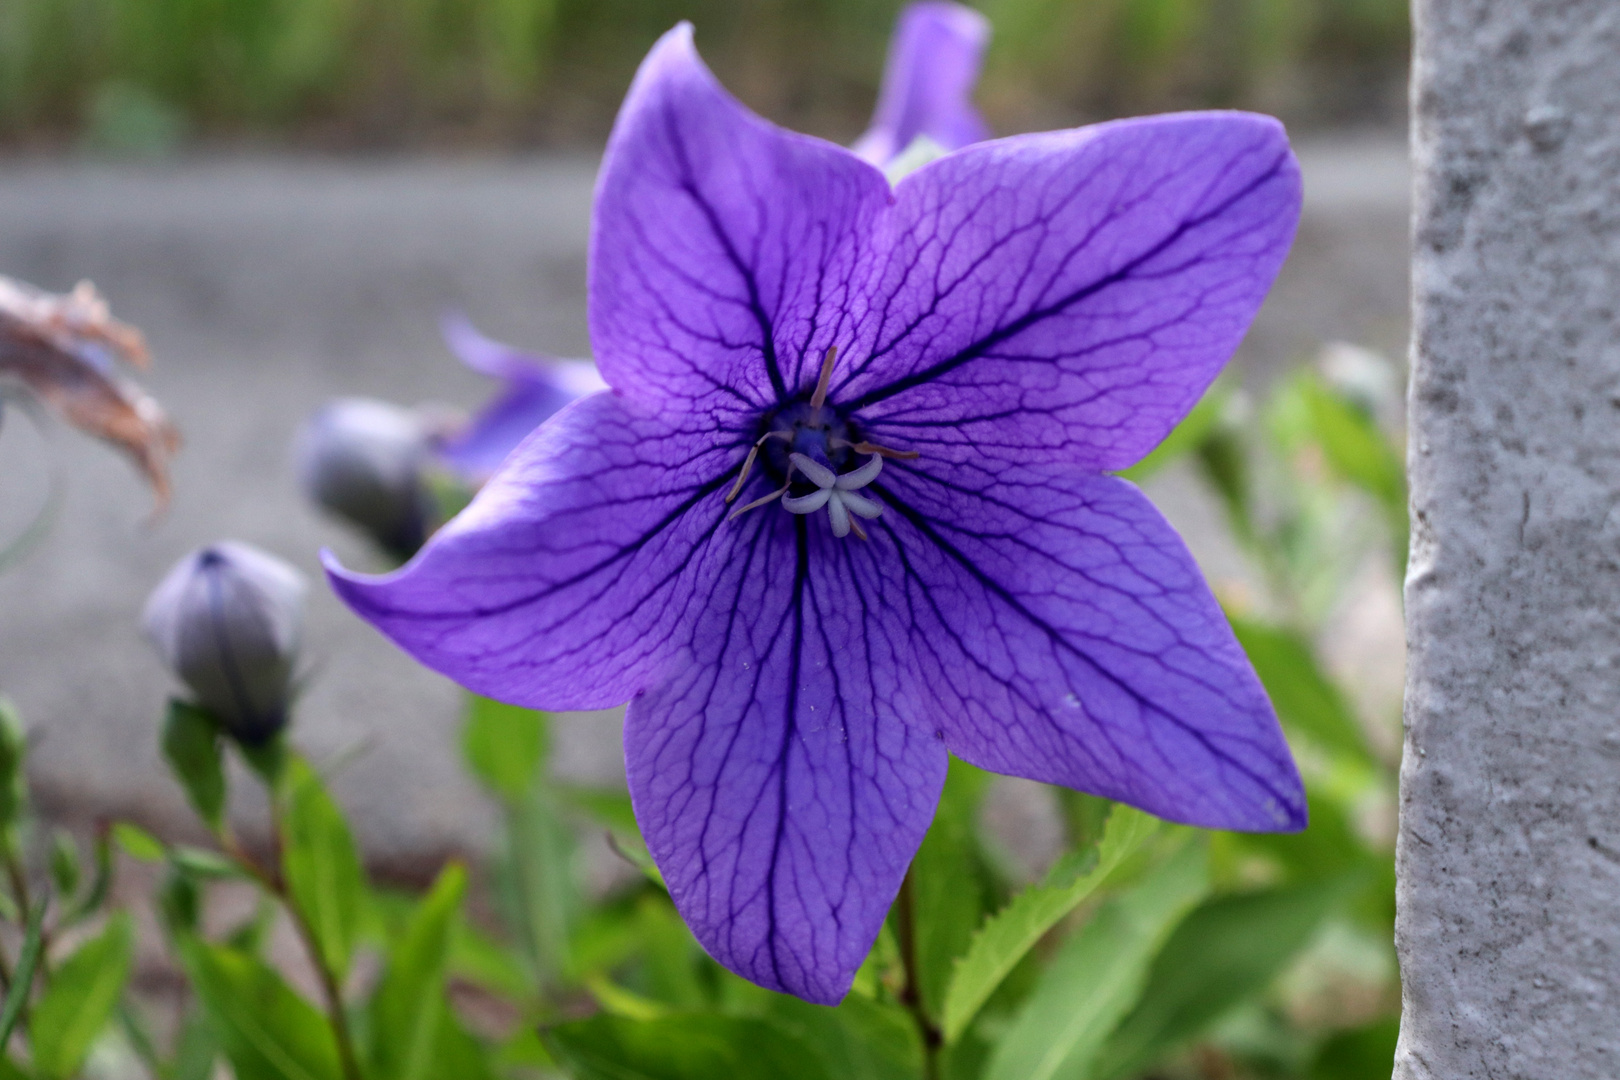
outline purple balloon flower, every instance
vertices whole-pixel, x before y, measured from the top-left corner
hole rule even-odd
[[[990,131],[970,101],[990,32],[989,21],[981,14],[962,5],[941,0],[924,0],[909,5],[901,12],[891,44],[871,126],[853,148],[858,155],[881,167],[906,149],[921,135],[948,152],[988,138]]]
[[[446,342],[468,368],[500,381],[503,388],[466,423],[438,445],[439,458],[450,468],[474,483],[482,483],[539,424],[575,399],[607,387],[591,362],[529,353],[482,336],[465,316],[458,313],[444,316],[440,327]]]
[[[361,614],[421,661],[483,694],[543,709],[590,709],[626,702],[626,767],[638,821],[677,905],[704,946],[733,972],[817,1002],[838,1002],[869,949],[937,805],[949,751],[984,768],[1084,789],[1193,825],[1254,830],[1300,829],[1305,819],[1301,785],[1268,700],[1181,540],[1132,484],[1107,474],[1139,460],[1187,413],[1235,348],[1288,250],[1300,206],[1299,171],[1278,122],[1237,112],[1166,116],[983,143],[935,160],[895,186],[851,151],[771,126],[730,98],[702,64],[683,24],[657,43],[630,89],[607,150],[595,204],[589,289],[594,352],[612,390],[577,401],[540,428],[410,566],[388,577],[362,578],[329,563],[335,589]]]

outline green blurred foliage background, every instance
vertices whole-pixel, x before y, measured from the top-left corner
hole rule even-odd
[[[596,142],[604,135],[635,65],[656,36],[684,17],[697,24],[699,45],[722,79],[750,104],[783,123],[844,141],[858,132],[871,105],[898,0],[5,0],[0,5],[0,141],[16,146],[84,142],[110,149],[165,149],[192,137],[371,149],[425,145],[528,146]],[[996,28],[979,98],[995,128],[1004,133],[1170,108],[1235,105],[1270,111],[1297,125],[1393,122],[1403,107],[1408,24],[1406,0],[977,0]]]

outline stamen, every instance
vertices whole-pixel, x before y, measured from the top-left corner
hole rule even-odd
[[[860,540],[865,541],[869,539],[868,535],[857,519],[851,516],[848,520],[849,528]]]
[[[909,460],[921,457],[918,451],[900,451],[869,442],[863,441],[850,447],[857,453],[870,454],[876,454],[886,458]]]
[[[811,408],[818,410],[822,407],[825,401],[837,352],[837,346],[830,346],[826,352],[815,389],[810,402]]]
[[[759,451],[765,441],[771,438],[791,439],[791,433],[784,431],[773,431],[761,436],[752,446],[746,458],[735,484],[724,500],[727,505],[733,502],[740,492],[750,472]]]
[[[790,489],[790,484],[757,499],[733,511],[728,517],[728,521],[734,520],[741,515],[766,504],[786,494]]]

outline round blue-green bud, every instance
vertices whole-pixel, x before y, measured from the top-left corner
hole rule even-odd
[[[385,550],[401,558],[409,558],[425,540],[429,501],[423,475],[431,454],[431,435],[418,413],[386,402],[361,398],[343,398],[326,403],[305,426],[295,446],[300,486],[310,500],[364,531]]]
[[[213,715],[229,735],[247,745],[263,745],[285,727],[302,631],[307,580],[298,570],[279,559],[247,544],[225,540],[196,550],[179,561],[149,597],[143,615],[143,628],[173,672],[191,691],[197,704]]]

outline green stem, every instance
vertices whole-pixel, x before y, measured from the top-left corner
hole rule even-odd
[[[281,902],[291,917],[295,928],[315,970],[321,986],[327,1017],[333,1030],[344,1080],[364,1080],[337,977],[327,964],[312,926],[287,887],[282,876],[264,868],[242,847],[227,825],[218,832],[223,847],[240,866]],[[280,802],[275,791],[270,791],[272,842],[274,850],[281,851],[283,834]]]
[[[911,1015],[917,1027],[923,1048],[924,1060],[924,1080],[939,1080],[939,1054],[943,1041],[942,1032],[929,1015],[921,999],[921,989],[918,971],[914,908],[915,904],[912,872],[908,869],[902,883],[896,908],[896,929],[904,972],[905,984],[900,996],[901,1003]]]

